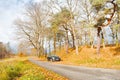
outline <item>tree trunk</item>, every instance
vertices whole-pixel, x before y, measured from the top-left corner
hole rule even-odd
[[[93,39],[90,43],[91,47],[92,50],[94,46],[93,43]]]
[[[87,35],[85,31],[85,45],[87,45],[87,39],[86,41]]]
[[[116,47],[118,47],[119,43],[117,31],[116,29]]]
[[[54,54],[56,54],[56,33],[54,31]]]
[[[102,43],[104,49],[105,47],[105,41],[104,37],[105,31],[104,33],[103,27],[101,31],[103,32],[101,33],[102,39]]]
[[[51,55],[51,51],[50,40],[49,41],[48,45],[49,43],[49,55]]]
[[[76,52],[77,56],[79,52],[78,51],[78,42],[75,31],[75,29],[72,25],[73,34],[75,43]]]
[[[71,47],[75,48],[75,40],[74,35],[72,31],[70,31],[71,33],[73,46]]]
[[[105,48],[105,41],[103,37],[102,42],[103,48]]]
[[[94,43],[93,45],[94,39],[93,38],[94,34],[92,34],[91,30],[89,30],[90,42],[91,49],[93,49],[94,45]],[[92,35],[93,35],[93,36],[92,37]]]
[[[97,54],[100,54],[100,46],[101,40],[99,35],[97,38]]]
[[[120,24],[120,18],[119,11],[119,9],[117,12],[118,16],[118,20],[117,24]],[[119,41],[118,34],[116,32],[116,39],[118,43],[117,47],[118,45],[119,47]],[[118,33],[120,30],[120,25],[119,26],[117,31]]]
[[[37,57],[38,57],[42,56],[39,54],[41,54],[39,49],[37,49]]]
[[[76,53],[78,56],[79,51],[78,50],[78,41],[79,40],[75,39],[75,43],[76,49]]]
[[[59,41],[59,49],[61,52],[61,38]]]
[[[41,45],[42,49],[42,54],[45,55],[44,43],[44,39],[42,39],[42,47]]]
[[[100,45],[101,41],[100,36],[101,29],[100,25],[97,29],[97,54],[100,54]]]
[[[68,30],[66,30],[66,43],[65,41],[66,45],[66,53],[68,53],[69,43],[68,32]]]

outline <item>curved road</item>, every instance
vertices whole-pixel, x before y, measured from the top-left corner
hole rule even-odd
[[[45,62],[32,59],[29,59],[29,61],[40,66],[53,71],[63,76],[68,78],[70,80],[120,80],[120,70],[105,69],[99,68],[92,68],[77,66],[66,65],[60,64],[55,64],[51,62]]]

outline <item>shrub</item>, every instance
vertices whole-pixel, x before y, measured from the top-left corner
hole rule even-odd
[[[17,54],[19,57],[24,57],[28,56],[24,53],[21,52]]]
[[[9,66],[6,70],[8,77],[9,75],[9,80],[13,80],[15,77],[19,77],[20,73],[20,68],[17,66]]]

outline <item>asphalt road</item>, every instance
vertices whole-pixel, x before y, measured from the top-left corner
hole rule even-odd
[[[99,68],[92,68],[77,66],[66,65],[60,64],[56,64],[53,62],[54,63],[50,62],[45,62],[32,59],[29,59],[31,62],[36,64],[49,70],[51,70],[63,76],[68,78],[70,80],[120,80],[120,70],[105,69]]]

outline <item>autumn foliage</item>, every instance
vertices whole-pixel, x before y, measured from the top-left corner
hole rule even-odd
[[[109,46],[105,48],[101,48],[101,54],[96,54],[96,48],[91,49],[89,46],[83,46],[79,47],[79,53],[77,56],[75,53],[75,49],[71,48],[70,50],[69,48],[69,52],[70,53],[66,54],[64,49],[60,50],[62,51],[57,51],[57,55],[59,55],[62,59],[63,60],[59,63],[65,64],[72,65],[77,65],[82,66],[80,65],[85,66],[94,67],[109,68],[120,69],[120,47],[111,46],[113,47],[111,47]]]

